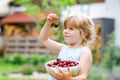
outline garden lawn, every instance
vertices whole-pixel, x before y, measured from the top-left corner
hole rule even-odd
[[[20,65],[17,65],[13,64],[15,65],[11,64],[0,63],[0,80],[33,80],[35,79],[30,79],[26,78],[28,79],[20,78],[10,78],[4,75],[5,74],[11,73],[14,72],[18,72],[20,69]]]

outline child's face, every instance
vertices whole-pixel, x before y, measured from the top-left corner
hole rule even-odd
[[[73,27],[68,27],[64,28],[63,32],[63,36],[66,43],[69,44],[80,44],[81,42],[81,37],[79,29],[77,29]]]

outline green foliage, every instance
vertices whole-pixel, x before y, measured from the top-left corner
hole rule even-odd
[[[44,0],[42,3],[42,7],[44,8],[51,9],[49,8],[54,7],[55,9],[55,7],[59,8],[69,6],[67,5],[72,6],[76,4],[76,0],[53,0],[51,1],[51,5],[48,5],[48,1],[46,0]]]
[[[119,76],[120,72],[120,66],[115,66],[114,65],[113,70],[115,76],[115,80],[120,80],[120,74]]]
[[[36,71],[42,73],[46,73],[46,69],[44,65],[45,64],[38,64],[36,67]]]
[[[31,3],[32,0],[11,0],[17,4],[26,4]]]
[[[30,59],[29,62],[35,65],[37,65],[39,63],[40,59],[40,55],[36,54],[33,54]]]
[[[112,33],[110,36],[109,40],[105,47],[104,48],[103,54],[104,52],[103,56],[103,60],[101,64],[108,69],[113,69],[111,68],[115,65],[120,65],[120,60],[119,62],[120,58],[120,48],[115,45],[115,41],[114,36],[116,34]]]
[[[4,62],[3,61],[1,57],[0,58],[0,63]]]
[[[10,57],[7,55],[3,57],[3,61],[6,63],[10,62]]]
[[[100,65],[92,65],[90,71],[88,78],[88,80],[110,80],[109,77],[111,73],[109,72],[111,71],[107,71],[109,70]],[[115,80],[120,80],[120,75],[119,77],[120,71],[119,67],[120,67],[120,66],[115,66],[113,68],[114,76],[115,74],[114,79]]]
[[[108,80],[109,72],[104,68],[100,66],[93,65],[91,68],[88,78],[88,80]]]
[[[83,0],[82,3],[85,4],[89,4],[90,1],[88,0]]]
[[[25,56],[21,54],[16,53],[15,55],[9,56],[7,55],[0,59],[0,62],[2,62],[14,64],[21,64],[30,63],[34,65],[36,65],[40,63],[44,64],[46,62],[50,60],[58,58],[57,57],[57,55],[50,53],[49,55],[48,53],[42,54],[41,55],[36,53],[33,53],[32,56]]]
[[[27,75],[31,75],[33,73],[34,69],[32,65],[30,64],[27,64],[23,65],[20,71],[22,74]]]
[[[39,12],[43,10],[52,10],[53,12],[53,10],[57,12],[58,16],[59,15],[62,7],[65,7],[69,5],[70,6],[72,6],[76,4],[76,0],[53,0],[51,1],[51,5],[49,5],[48,0],[42,0],[42,6],[39,7],[37,4],[33,4],[32,1],[33,0],[11,0],[17,4],[25,6],[27,9],[27,13],[34,16],[35,15]]]
[[[40,60],[39,64],[40,63],[42,63],[42,64],[50,60],[55,59],[58,57],[56,55],[52,55],[51,53],[51,55],[46,53],[45,55],[41,55]]]
[[[25,12],[27,13],[32,16],[33,16],[37,15],[40,10],[39,6],[34,4],[32,4],[32,0],[11,0],[15,3],[21,5],[25,7],[26,7],[27,11]]]
[[[37,25],[36,27],[39,31],[44,25],[46,20],[41,20],[43,21],[37,22]]]
[[[22,64],[26,63],[26,58],[18,53],[17,53],[10,59],[11,63],[16,64]]]
[[[3,61],[6,63],[19,64],[23,64],[27,62],[27,59],[23,56],[18,53],[16,53],[16,54],[12,56],[7,56],[9,55],[4,56]]]
[[[72,6],[76,4],[76,0],[61,0],[63,1],[60,0],[60,6],[66,7],[66,5]],[[53,0],[55,1],[57,0]],[[56,1],[56,3],[57,3],[57,2]]]
[[[7,76],[7,75],[6,76],[2,74],[7,74],[8,74],[14,72],[18,72],[20,68],[20,65],[11,64],[7,63],[8,64],[4,63],[0,63],[0,80],[26,80],[22,78],[18,79],[19,78],[12,78]],[[27,79],[30,80],[32,79]]]

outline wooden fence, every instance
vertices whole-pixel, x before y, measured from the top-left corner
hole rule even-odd
[[[38,37],[6,37],[4,38],[5,40],[5,53],[9,54],[10,53],[22,53],[26,54],[33,53],[46,53],[51,52],[49,50],[39,43],[41,42],[38,41]],[[56,40],[56,37],[52,37],[50,38]]]

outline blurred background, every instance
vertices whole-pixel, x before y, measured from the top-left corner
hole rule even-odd
[[[50,51],[40,44],[38,40],[38,36],[43,25],[44,25],[47,15],[51,13],[55,13],[60,17],[59,22],[60,24],[58,28],[54,28],[53,26],[49,34],[51,39],[64,43],[64,41],[62,35],[63,23],[66,17],[72,14],[80,14],[82,13],[87,15],[91,17],[93,20],[95,24],[95,29],[97,33],[96,42],[93,46],[92,50],[93,58],[93,62],[88,79],[89,80],[120,80],[120,36],[119,38],[120,32],[120,15],[119,17],[120,11],[120,0],[0,0],[0,80],[46,80],[49,76],[46,71],[44,65],[45,62],[57,58],[56,54]]]

